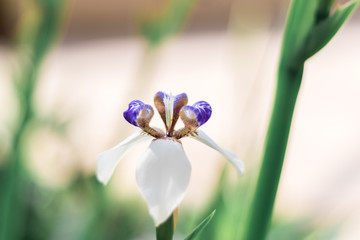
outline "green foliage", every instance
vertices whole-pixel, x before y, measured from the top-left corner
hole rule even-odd
[[[14,80],[14,86],[17,97],[20,113],[14,127],[10,151],[7,153],[4,164],[1,168],[0,185],[0,195],[3,196],[0,201],[0,238],[5,240],[25,238],[30,231],[29,227],[31,223],[30,218],[36,219],[36,212],[33,212],[33,201],[36,190],[36,186],[28,175],[24,163],[23,143],[26,136],[26,131],[34,116],[34,109],[32,105],[32,98],[35,90],[39,70],[42,62],[46,54],[56,37],[63,14],[65,0],[39,0],[34,2],[32,10],[38,13],[34,15],[28,14],[21,23],[19,35],[17,41],[19,49],[19,60],[21,71]]]
[[[315,13],[318,5],[318,1],[314,0],[294,0],[291,5],[287,20],[286,25],[282,46],[282,54],[281,59],[285,62],[296,62],[299,54],[302,52],[302,48],[307,38],[309,32],[312,28],[315,21]]]
[[[327,44],[337,32],[344,23],[353,12],[356,8],[360,1],[358,0],[350,3],[345,6],[343,6],[336,10],[336,12],[318,23],[311,31],[309,34],[308,39],[305,46],[305,58],[309,58],[317,52]]]
[[[311,218],[307,219],[287,219],[279,218],[274,221],[267,237],[268,240],[286,240],[290,239],[295,240],[334,240],[338,235],[339,226],[325,226],[317,225],[313,223]]]
[[[273,110],[267,134],[262,164],[256,188],[245,229],[246,229],[244,239],[255,240],[260,240],[265,239],[270,223],[271,217],[284,159],[293,115],[298,93],[301,85],[305,61],[327,44],[360,2],[357,0],[331,14],[333,0],[293,0],[290,9],[285,30],[280,61],[278,71],[278,80]]]
[[[241,180],[236,183],[232,182],[228,177],[226,168],[225,168],[218,182],[219,182],[214,195],[206,207],[202,210],[200,216],[204,215],[213,209],[217,211],[213,221],[210,222],[206,230],[199,237],[199,239],[206,240],[229,239],[238,239],[240,235],[239,235],[243,230],[245,211],[246,206],[247,208],[247,195],[249,183],[245,177],[242,177]]]
[[[209,223],[212,219],[216,211],[215,209],[209,216],[207,216],[194,230],[183,240],[192,240],[197,238],[198,236]]]
[[[346,5],[337,9],[332,15],[331,10],[334,0],[320,0],[316,1],[312,0],[293,0],[290,9],[286,25],[282,48],[281,62],[291,68],[297,68],[297,66],[302,64],[305,60],[312,56],[328,43],[353,12],[360,1],[358,0],[353,1]]]

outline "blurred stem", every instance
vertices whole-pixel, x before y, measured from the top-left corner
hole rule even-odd
[[[26,201],[25,197],[20,197],[20,195],[25,195],[26,176],[26,172],[23,171],[22,160],[22,148],[21,143],[25,134],[28,123],[31,122],[33,110],[31,101],[33,94],[38,67],[27,64],[24,68],[21,78],[25,85],[18,88],[18,98],[21,111],[21,115],[19,118],[19,122],[14,132],[14,135],[12,143],[12,148],[7,163],[7,171],[3,181],[4,189],[2,190],[4,194],[3,203],[2,201],[0,220],[2,224],[0,224],[0,240],[17,239],[15,236],[20,234],[20,232],[15,230],[14,224],[21,228],[24,220],[24,206],[21,202]]]
[[[32,104],[34,91],[36,87],[37,78],[40,66],[50,47],[57,35],[63,14],[63,10],[65,5],[66,0],[37,0],[25,3],[33,3],[26,11],[19,25],[19,35],[17,41],[19,48],[19,55],[21,70],[19,77],[14,79],[16,93],[19,104],[19,116],[17,124],[15,127],[10,151],[6,160],[4,168],[4,175],[0,178],[1,183],[0,215],[0,240],[22,239],[27,229],[26,222],[28,220],[26,216],[27,206],[31,201],[29,197],[28,193],[32,191],[31,180],[27,175],[27,171],[23,164],[23,143],[27,128],[33,117],[34,108]]]
[[[265,238],[266,234],[271,218],[278,185],[280,177],[288,139],[292,118],[297,97],[301,82],[303,71],[303,65],[299,65],[297,69],[292,69],[287,67],[281,63],[278,73],[278,80],[274,106],[268,130],[262,165],[254,197],[250,211],[250,215],[247,222],[245,235],[244,239],[249,240],[260,240]]]
[[[166,221],[156,228],[156,240],[171,240],[173,239],[174,229],[174,220],[173,213]]]

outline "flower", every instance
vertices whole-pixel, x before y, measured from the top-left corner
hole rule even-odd
[[[145,152],[138,163],[136,170],[136,180],[138,188],[145,199],[149,209],[150,214],[154,220],[156,227],[164,222],[178,206],[182,200],[188,187],[191,173],[191,165],[183,149],[180,139],[184,137],[191,137],[220,152],[225,158],[231,162],[241,176],[244,171],[244,164],[236,155],[220,147],[210,138],[205,133],[198,129],[202,125],[208,121],[212,113],[211,105],[204,101],[199,101],[191,106],[187,105],[188,99],[185,93],[174,96],[166,94],[162,92],[157,92],[154,98],[155,106],[161,117],[165,125],[165,132],[156,128],[150,127],[149,123],[154,115],[154,111],[152,107],[138,100],[134,100],[129,104],[129,108],[123,114],[125,119],[131,124],[142,129],[127,138],[114,147],[100,154],[97,160],[97,179],[106,185],[113,173],[116,166],[128,150],[138,143],[147,140],[153,139],[149,147]],[[176,121],[180,118],[185,126],[179,130],[175,130]]]

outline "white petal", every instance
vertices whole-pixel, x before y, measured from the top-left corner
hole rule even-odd
[[[191,172],[191,166],[189,161],[186,156],[181,143],[175,141],[170,139],[157,139],[152,142],[142,157],[137,166],[136,177],[138,187],[146,201],[149,209],[150,214],[153,218],[156,226],[158,226],[168,218],[180,203],[184,196],[189,183]]]
[[[113,173],[115,168],[123,156],[129,151],[131,147],[145,140],[152,138],[151,136],[142,133],[144,132],[140,131],[131,135],[114,147],[100,154],[97,159],[97,163],[96,174],[99,181],[106,185]]]
[[[199,141],[216,150],[225,156],[233,165],[236,169],[239,175],[242,175],[245,171],[245,166],[244,164],[236,155],[229,151],[222,148],[218,145],[208,136],[202,131],[198,129],[196,130],[197,134],[198,135],[191,136],[195,139]]]

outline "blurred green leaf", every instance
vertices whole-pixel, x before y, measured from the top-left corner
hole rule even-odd
[[[159,45],[166,39],[179,32],[185,21],[187,16],[190,14],[191,8],[196,0],[171,0],[162,14],[146,20],[141,23],[141,32],[152,48]]]
[[[196,238],[203,230],[208,224],[212,219],[216,211],[216,209],[208,216],[193,230],[184,240],[191,240],[196,239]]]
[[[333,225],[320,225],[313,222],[312,219],[301,219],[297,218],[297,219],[282,218],[275,220],[272,224],[271,229],[267,237],[268,240],[289,240],[287,239],[296,240],[331,240],[335,239],[338,235],[339,231],[339,226]]]
[[[34,114],[34,108],[32,102],[36,86],[38,76],[42,62],[54,40],[59,32],[59,26],[63,19],[66,0],[37,0],[33,1],[23,1],[24,6],[24,11],[20,21],[19,35],[17,37],[20,71],[14,79],[14,87],[19,106],[19,113],[12,135],[11,147],[4,165],[4,175],[0,177],[1,184],[0,194],[2,198],[0,202],[0,240],[21,239],[31,239],[27,236],[31,224],[30,217],[36,218],[37,214],[33,210],[33,204],[34,194],[37,188],[28,174],[27,167],[24,163],[26,156],[24,152],[24,141],[29,123],[33,120]]]
[[[309,58],[325,46],[332,38],[337,32],[344,23],[354,11],[360,2],[359,0],[356,0],[338,9],[335,13],[324,20],[314,27],[310,33],[307,41],[305,45],[306,50],[305,51],[305,58]]]

